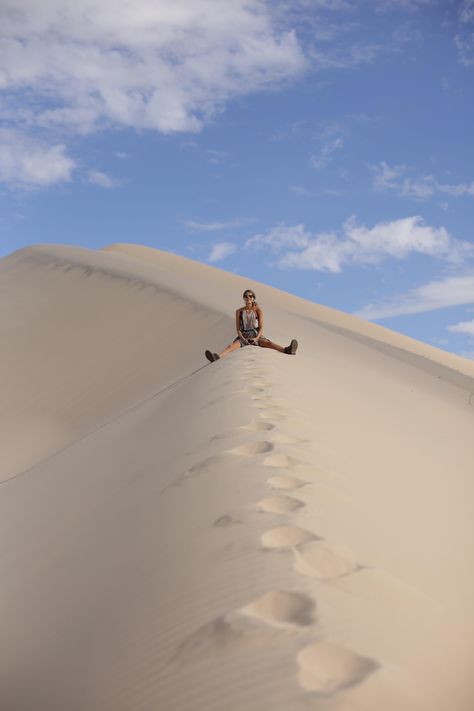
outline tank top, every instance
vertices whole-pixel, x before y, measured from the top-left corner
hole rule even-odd
[[[258,318],[257,314],[253,309],[248,313],[244,308],[241,312],[241,322],[242,326],[241,331],[247,331],[254,330],[258,331]]]

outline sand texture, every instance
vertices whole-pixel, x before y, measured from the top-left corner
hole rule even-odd
[[[0,261],[0,438],[0,606],[1,612],[0,709],[10,711],[472,711],[474,703],[474,363],[342,313],[172,254],[133,245],[115,245],[98,251],[55,245],[26,248]],[[266,318],[265,335],[285,345],[294,337],[301,343],[296,357],[258,348],[244,348],[211,365],[204,358],[204,349],[219,351],[234,337],[234,313],[247,286],[255,289]]]

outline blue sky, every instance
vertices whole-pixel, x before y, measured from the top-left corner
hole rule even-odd
[[[173,0],[2,0],[0,11],[1,44],[0,55],[0,257],[32,243],[56,242],[98,248],[114,242],[133,242],[167,250],[239,273],[318,302],[358,315],[450,351],[474,358],[474,120],[474,0]]]

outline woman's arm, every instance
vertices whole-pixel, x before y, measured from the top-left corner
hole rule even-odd
[[[237,336],[240,338],[245,342],[247,342],[245,338],[243,337],[241,332],[240,329],[240,316],[242,309],[243,308],[239,308],[236,312],[236,326]]]
[[[258,321],[258,332],[255,340],[257,341],[262,334],[263,333],[263,329],[264,321],[263,312],[261,308],[257,306],[256,310]]]

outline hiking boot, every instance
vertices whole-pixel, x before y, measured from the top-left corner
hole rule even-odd
[[[294,355],[295,354],[298,347],[298,343],[296,339],[292,339],[291,343],[286,347],[285,347],[284,351],[287,355],[288,354]]]

